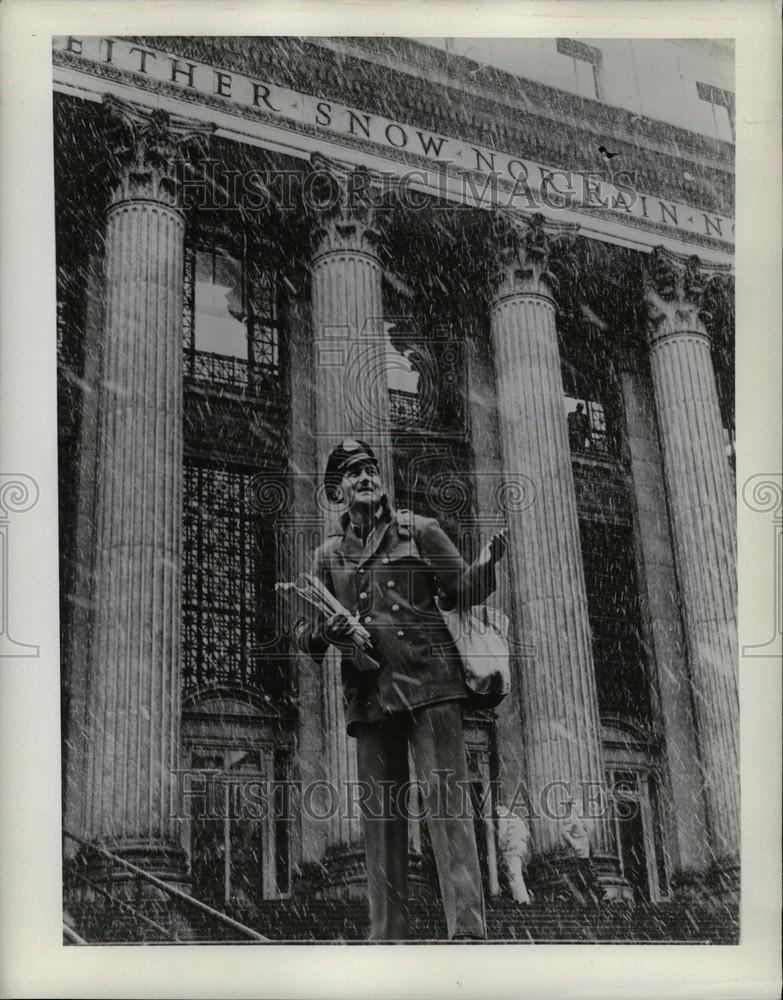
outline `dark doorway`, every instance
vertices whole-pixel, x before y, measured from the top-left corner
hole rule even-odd
[[[635,902],[645,902],[650,900],[650,892],[643,824],[638,802],[627,801],[628,818],[620,819],[617,825],[619,837],[619,851],[625,877],[633,889]]]
[[[205,818],[191,821],[191,872],[193,893],[196,898],[217,908],[222,908],[225,902],[225,836],[223,819]]]

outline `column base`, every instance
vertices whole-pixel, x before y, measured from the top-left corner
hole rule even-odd
[[[183,892],[190,893],[190,879],[186,854],[178,843],[151,843],[147,841],[125,841],[114,844],[98,844],[118,857],[134,865],[150,875]],[[110,891],[113,896],[126,900],[166,900],[170,897],[166,890],[151,883],[114,861],[84,846],[72,863],[74,873],[80,874],[100,888]],[[90,893],[90,887],[77,878],[74,882],[81,887],[82,895]]]
[[[328,851],[323,864],[321,885],[315,888],[315,898],[328,900],[366,898],[367,892],[367,880],[363,848]]]
[[[738,908],[740,903],[741,872],[739,863],[731,858],[716,863],[706,872],[679,873],[672,876],[671,885],[673,896],[679,900],[696,902],[702,904],[724,907]]]
[[[726,859],[716,863],[708,874],[708,885],[711,892],[716,899],[722,903],[733,902],[739,904],[741,885],[741,870],[739,862],[733,859]]]
[[[618,858],[612,855],[595,855],[591,859],[592,876],[585,872],[578,860],[571,855],[553,855],[532,859],[528,867],[529,885],[539,900],[551,901],[568,900],[588,905],[598,902],[633,902],[633,891],[627,880],[620,874]]]
[[[363,848],[331,850],[322,862],[304,866],[294,888],[294,894],[325,900],[367,899],[367,878],[364,852]],[[409,851],[409,874],[408,878],[409,894],[411,898],[425,897],[432,889],[432,876],[427,870],[421,854]]]

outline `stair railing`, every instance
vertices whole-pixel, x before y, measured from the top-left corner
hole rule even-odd
[[[114,895],[78,871],[73,873],[78,881],[106,899],[123,911],[131,914],[147,926],[152,928],[169,940],[179,942],[180,938],[172,931],[162,925],[126,901]],[[137,883],[141,880],[136,875]]]
[[[89,943],[79,935],[76,931],[63,921],[62,928],[63,926],[63,936],[69,943],[81,945],[86,945]]]
[[[156,887],[172,897],[177,899],[237,932],[244,937],[257,942],[270,943],[270,939],[192,896],[117,855],[101,845],[89,842],[65,830],[64,836],[83,847],[100,855],[135,875],[140,880]],[[114,901],[123,902],[112,895]]]

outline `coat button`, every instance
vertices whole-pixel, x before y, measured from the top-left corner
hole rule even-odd
[[[382,559],[382,563],[384,564],[388,564],[389,562],[390,561],[388,557],[384,556]]]
[[[372,617],[371,615],[367,615],[366,617],[365,615],[364,621],[365,623],[369,623],[372,621]]]
[[[392,589],[395,585],[395,581],[392,580],[388,580],[386,584],[387,589]]]
[[[365,568],[359,568],[358,570],[358,574],[360,575],[364,575],[366,571]]]
[[[396,637],[403,638],[404,636],[404,631],[402,630],[398,630],[396,634],[398,636]]]
[[[366,599],[368,596],[367,592],[363,591],[359,594],[359,598],[362,600]]]
[[[391,609],[394,613],[400,610],[400,605],[396,603],[392,605]]]

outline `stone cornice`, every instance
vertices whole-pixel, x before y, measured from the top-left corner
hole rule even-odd
[[[389,113],[389,94],[394,94],[394,114],[410,123],[444,134],[454,134],[482,146],[538,158],[567,169],[588,170],[606,169],[596,150],[602,138],[610,137],[622,159],[623,169],[635,174],[638,189],[724,214],[733,212],[733,146],[596,101],[592,101],[498,71],[497,97],[479,96],[466,71],[476,66],[467,59],[464,73],[448,86],[407,72],[404,86],[399,86],[402,67],[385,66],[361,56],[359,45],[376,47],[380,53],[401,44],[436,61],[447,55],[406,39],[351,39],[357,55],[342,54],[314,39],[283,37],[225,37],[207,38],[170,36],[133,39],[141,43],[234,71],[255,74],[269,83],[288,86],[376,114]],[[459,66],[459,57],[448,56]]]
[[[587,117],[603,125],[604,134],[638,143],[640,132],[649,145],[664,149],[687,149],[701,158],[714,159],[717,166],[733,162],[733,145],[596,99],[588,98],[475,61],[408,38],[347,36],[327,38],[312,38],[308,40],[327,47],[342,46],[346,53],[360,53],[361,59],[370,57],[394,70],[404,71],[458,88],[469,87],[471,94],[508,105],[516,112],[544,108],[547,117],[580,125]],[[481,70],[482,84],[476,84],[476,75]]]

